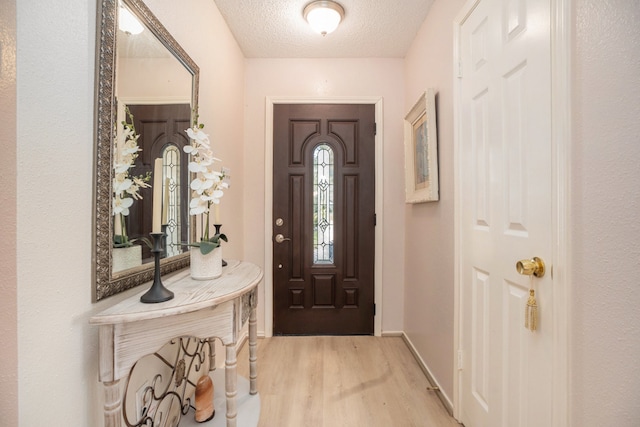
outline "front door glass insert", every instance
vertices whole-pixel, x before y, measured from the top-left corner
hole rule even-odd
[[[333,243],[334,241],[334,223],[333,219],[334,211],[334,153],[332,148],[328,145],[324,143],[317,146],[313,152],[313,259],[314,264],[330,264],[334,263]]]

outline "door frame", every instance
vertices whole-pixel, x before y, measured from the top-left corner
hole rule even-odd
[[[571,240],[570,228],[571,208],[571,56],[573,43],[571,35],[572,14],[572,0],[550,0],[551,64],[551,99],[552,199],[552,267],[551,272],[553,280],[553,338],[554,354],[552,360],[552,398],[553,406],[552,411],[553,427],[571,426],[570,395],[570,330],[572,285],[570,268]],[[462,376],[457,364],[462,363],[459,351],[462,343],[461,292],[461,213],[462,192],[461,187],[461,133],[460,126],[462,113],[460,104],[461,90],[459,75],[461,71],[459,44],[462,24],[474,10],[480,0],[468,0],[454,20],[453,26],[454,40],[453,46],[454,94],[454,166],[455,170],[454,201],[454,349],[453,416],[459,420],[461,415]]]
[[[383,199],[383,100],[382,96],[340,97],[287,97],[267,96],[265,102],[266,119],[265,126],[265,231],[264,240],[265,244],[264,277],[265,294],[264,311],[265,336],[270,338],[273,334],[273,244],[272,236],[273,224],[273,108],[275,104],[373,104],[375,108],[376,131],[375,140],[375,210],[376,214],[374,268],[374,301],[376,308],[374,319],[374,336],[382,336],[382,283],[383,261],[382,253],[383,243]]]

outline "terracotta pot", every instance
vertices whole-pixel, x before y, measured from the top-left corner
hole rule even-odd
[[[214,386],[211,378],[207,375],[200,377],[197,383],[195,393],[195,421],[201,423],[211,420],[215,416],[214,403]]]
[[[222,247],[219,246],[209,253],[205,255],[201,253],[200,248],[191,248],[190,253],[190,257],[191,265],[190,269],[192,278],[196,280],[208,280],[217,278],[222,275]]]

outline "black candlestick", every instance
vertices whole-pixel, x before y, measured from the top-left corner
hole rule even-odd
[[[161,258],[166,258],[167,256],[167,246],[166,242],[167,238],[167,234],[166,231],[168,227],[168,224],[165,224],[161,225],[161,230],[163,234],[162,239],[162,254]]]
[[[220,231],[222,224],[214,224],[215,230],[215,234],[217,235],[221,234]],[[227,262],[223,259],[222,260],[222,267],[227,266]]]
[[[160,266],[160,256],[163,251],[163,241],[164,233],[150,233],[154,241],[153,248],[151,251],[154,255],[155,268],[154,277],[154,281],[150,289],[146,293],[141,296],[140,301],[143,303],[157,303],[167,301],[174,297],[174,293],[165,288],[161,281]]]

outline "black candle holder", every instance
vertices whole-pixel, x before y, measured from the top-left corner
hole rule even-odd
[[[163,238],[166,234],[161,232],[162,233],[150,233],[153,239],[153,247],[151,251],[154,255],[155,268],[153,284],[147,292],[141,296],[140,301],[143,303],[157,303],[171,300],[174,296],[173,292],[165,288],[161,281],[160,266],[160,257],[163,252]]]
[[[166,258],[167,256],[167,246],[166,242],[167,238],[167,234],[166,231],[168,227],[168,224],[165,224],[161,225],[161,230],[163,234],[162,239],[162,251],[161,258]]]
[[[214,224],[215,230],[215,234],[217,235],[221,234],[220,230],[222,226],[222,224]],[[227,266],[227,262],[223,259],[222,260],[222,267]]]

